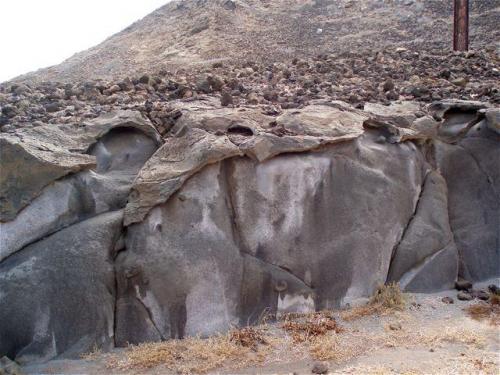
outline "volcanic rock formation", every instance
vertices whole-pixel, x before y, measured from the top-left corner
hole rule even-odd
[[[342,102],[318,101],[299,110],[286,110],[275,116],[263,113],[261,107],[225,108],[210,99],[172,104],[183,113],[163,140],[150,122],[136,112],[119,111],[78,125],[44,125],[1,135],[2,153],[0,299],[0,353],[23,363],[78,356],[96,345],[104,348],[192,335],[210,335],[240,325],[256,323],[262,315],[343,306],[371,294],[380,283],[398,280],[405,290],[425,292],[451,287],[459,274],[475,281],[499,275],[500,152],[497,110],[478,102],[442,102],[426,107],[408,101],[387,106],[369,105],[362,111]]]
[[[78,356],[97,347],[106,349],[137,343],[196,335],[207,336],[288,312],[302,312],[347,306],[371,295],[380,284],[395,281],[406,291],[429,292],[452,287],[459,276],[474,281],[500,276],[500,125],[499,57],[490,45],[496,38],[497,1],[472,2],[472,43],[477,51],[456,54],[442,49],[448,41],[438,37],[450,30],[450,1],[318,1],[191,0],[174,1],[96,47],[61,64],[0,85],[0,354],[24,364]]]

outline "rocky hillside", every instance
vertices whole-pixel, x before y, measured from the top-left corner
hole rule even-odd
[[[248,61],[269,63],[330,53],[379,51],[389,47],[404,47],[414,51],[432,50],[449,51],[452,39],[452,0],[378,0],[368,1],[334,0],[178,0],[171,2],[95,47],[77,54],[59,65],[23,76],[20,80],[29,82],[52,81],[72,82],[99,79],[115,80],[130,76],[209,64],[218,61]],[[500,38],[498,23],[500,15],[500,0],[495,0],[471,1],[471,47],[475,50],[494,46]]]
[[[55,67],[0,86],[0,354],[23,364],[43,363],[53,359],[74,358],[95,349],[109,350],[131,344],[222,333],[234,327],[258,323],[261,317],[343,307],[359,303],[373,294],[381,283],[397,282],[404,291],[427,293],[500,276],[500,119],[499,58],[492,48],[456,54],[445,50],[442,38],[449,26],[449,8],[444,1],[196,1],[172,2],[106,42]],[[492,26],[497,10],[495,1],[474,2],[474,44],[484,47],[498,35]],[[473,300],[468,286],[461,296]]]

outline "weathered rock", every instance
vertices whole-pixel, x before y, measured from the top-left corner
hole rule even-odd
[[[27,247],[0,263],[0,353],[14,359],[20,363],[42,362],[55,358],[73,358],[91,350],[95,345],[108,349],[113,346],[114,306],[115,283],[111,252],[120,233],[122,220],[122,212],[116,212],[98,216],[65,229]]]
[[[476,281],[498,276],[500,271],[500,137],[485,125],[485,121],[481,121],[467,132],[457,144],[453,145],[440,142],[436,142],[436,154],[437,164],[448,185],[448,196],[450,223],[463,266],[461,272],[461,277]]]
[[[329,370],[329,367],[327,362],[320,362],[318,361],[314,363],[312,368],[311,371],[314,374],[327,374]]]
[[[396,119],[399,123],[404,124],[410,125],[416,118],[415,113],[420,110],[420,106],[418,103],[409,101],[404,101],[397,103],[392,103],[388,106],[380,104],[374,103],[366,103],[364,106],[364,110],[369,113],[380,116],[385,117],[392,117]]]
[[[152,207],[166,201],[187,179],[206,165],[239,155],[247,155],[259,161],[264,161],[282,153],[301,152],[315,149],[323,145],[355,139],[363,133],[362,123],[366,118],[362,114],[347,110],[347,105],[340,103],[336,107],[324,105],[307,106],[303,111],[287,113],[279,117],[273,123],[271,118],[256,111],[239,112],[234,109],[220,109],[203,111],[195,110],[182,116],[171,131],[172,135],[142,169],[135,183],[126,211],[125,225],[142,220]]]
[[[472,284],[470,281],[462,279],[460,279],[455,282],[455,289],[459,290],[467,291],[472,289]]]
[[[487,109],[485,112],[486,122],[489,129],[495,132],[500,135],[500,109],[496,108],[494,109]]]
[[[102,137],[89,149],[89,155],[95,156],[97,164],[95,170],[85,171],[54,182],[48,186],[24,209],[12,221],[0,223],[0,261],[24,246],[50,234],[64,227],[98,214],[123,208],[126,204],[132,183],[139,170],[149,157],[153,154],[157,147],[156,141],[132,128],[115,128]]]
[[[474,298],[473,297],[469,292],[465,291],[459,291],[457,294],[457,299],[463,301],[470,301]]]
[[[446,296],[442,298],[441,301],[446,304],[454,304],[454,301],[452,297]]]
[[[141,221],[153,207],[167,201],[173,193],[177,191],[187,179],[207,165],[212,164],[229,157],[242,154],[237,146],[230,142],[227,136],[218,137],[203,130],[196,129],[186,129],[186,133],[178,137],[167,138],[164,145],[157,151],[145,165],[136,179],[126,210],[125,225]]]
[[[398,281],[403,289],[414,292],[427,292],[445,289],[453,287],[458,272],[458,255],[449,223],[448,213],[447,188],[444,179],[436,172],[430,171],[427,175],[416,208],[415,214],[408,224],[403,237],[395,249],[387,281]]]
[[[21,369],[21,367],[15,362],[9,359],[9,358],[5,356],[1,358],[0,359],[0,375],[23,375],[24,373]]]
[[[216,95],[161,104],[147,100],[143,111],[160,129],[168,121],[164,145],[153,154],[160,140],[156,130],[136,113],[93,120],[83,127],[64,125],[38,126],[2,136],[9,145],[14,136],[22,155],[42,154],[51,161],[49,172],[40,169],[42,178],[26,169],[7,191],[12,195],[17,187],[24,198],[5,211],[14,218],[1,224],[0,283],[0,317],[0,356],[7,355],[22,362],[76,356],[96,345],[104,347],[196,335],[205,336],[258,322],[264,313],[304,312],[347,305],[370,296],[380,283],[397,280],[406,291],[432,291],[450,287],[457,276],[457,248],[460,255],[460,274],[480,279],[498,275],[499,150],[494,113],[473,103],[443,106],[442,123],[426,115],[425,109],[413,103],[397,103],[363,112],[340,102],[297,100],[280,91],[277,99],[301,102],[300,109],[281,110],[279,106],[222,108]],[[161,78],[150,78],[151,87],[138,82],[141,97],[155,91],[177,90],[181,85],[170,85],[160,90]],[[124,232],[120,213],[102,213],[122,208],[127,201]],[[310,77],[310,93],[322,89],[318,78]],[[273,82],[283,73],[268,70],[268,76]],[[251,75],[263,67],[253,66],[242,69]],[[65,90],[59,88],[53,97],[65,97]],[[110,83],[96,86],[97,91],[110,88]]]
[[[20,210],[27,206],[33,199],[41,193],[42,189],[54,181],[69,174],[96,167],[96,158],[88,153],[89,149],[102,137],[111,130],[118,127],[123,128],[134,128],[159,142],[159,136],[153,126],[136,112],[126,111],[118,111],[81,125],[46,125],[33,128],[25,128],[14,134],[0,134],[0,156],[2,171],[0,175],[0,221],[8,221],[13,220]]]
[[[175,194],[164,204],[153,209],[142,223],[129,226],[126,240],[127,251],[120,254],[118,260],[117,345],[144,341],[198,335],[204,336],[226,331],[233,325],[253,323],[269,308],[271,312],[292,310],[299,311],[305,307],[314,309],[312,290],[287,272],[241,255],[235,230],[231,217],[230,199],[227,190],[227,182],[220,162],[207,167],[188,180],[179,192]]]

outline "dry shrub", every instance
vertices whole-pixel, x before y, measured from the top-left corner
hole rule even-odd
[[[337,333],[341,332],[341,328],[337,324],[331,312],[323,311],[325,312],[320,312],[305,314],[287,314],[282,319],[284,321],[281,326],[284,330],[292,336],[294,343],[299,343],[307,341],[315,337],[323,335],[331,331]]]
[[[220,367],[227,363],[236,364],[240,367],[258,363],[263,361],[266,356],[265,350],[259,350],[258,345],[266,342],[263,336],[254,329],[245,328],[239,332],[235,330],[228,334],[205,339],[197,338],[188,338],[180,340],[173,340],[157,343],[146,343],[135,346],[130,346],[124,354],[123,358],[113,357],[108,362],[109,367],[125,370],[130,369],[146,369],[162,365],[168,369],[182,374],[205,373]]]
[[[382,285],[378,287],[375,293],[371,298],[368,304],[340,312],[343,320],[350,321],[363,317],[373,315],[381,315],[390,313],[396,311],[400,311],[404,309],[406,305],[406,299],[400,288],[398,283],[391,283],[386,285]]]
[[[252,327],[245,327],[245,328],[233,330],[229,333],[229,338],[230,342],[234,343],[241,346],[252,349],[252,350],[256,351],[260,344],[268,344],[268,342],[261,331],[256,329]]]
[[[470,305],[464,309],[469,316],[473,319],[478,320],[484,320],[489,319],[491,325],[500,325],[500,296],[496,294],[491,294],[488,302],[481,302]]]

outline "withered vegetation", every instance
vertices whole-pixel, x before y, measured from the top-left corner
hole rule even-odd
[[[391,283],[379,286],[367,305],[355,307],[351,309],[342,311],[340,315],[344,320],[349,321],[367,316],[376,315],[385,315],[397,311],[401,311],[406,307],[407,301],[405,296],[402,292],[398,283]]]
[[[490,293],[490,297],[488,301],[475,303],[468,306],[464,309],[468,315],[472,318],[476,320],[489,320],[490,324],[497,326],[500,326],[500,295],[494,293]]]
[[[328,311],[322,311],[322,312],[303,314],[289,314],[285,315],[280,319],[284,321],[281,326],[286,332],[290,334],[295,343],[299,343],[309,341],[314,338],[326,334],[331,331],[339,334],[342,330],[334,319],[332,312]]]

